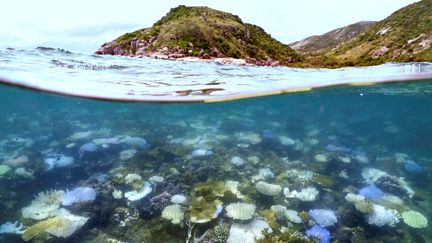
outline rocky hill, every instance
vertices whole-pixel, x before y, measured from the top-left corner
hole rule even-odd
[[[345,42],[337,48],[330,51],[320,58],[312,58],[316,63],[310,62],[314,65],[335,66],[370,65],[379,64],[392,61],[401,62],[424,61],[432,62],[432,0],[423,0],[407,6],[397,11],[385,19],[375,24],[357,36]]]
[[[317,35],[306,38],[300,41],[294,42],[288,45],[293,49],[300,53],[308,54],[313,53],[315,54],[324,52],[332,49],[336,47],[342,43],[356,36],[369,27],[376,23],[375,21],[362,21],[340,28],[330,31],[322,35]]]
[[[151,27],[124,34],[116,39],[101,46],[95,54],[102,54],[136,56],[149,56],[158,58],[175,59],[189,57],[195,57],[204,59],[230,57],[244,59],[249,63],[260,65],[287,65],[291,63],[301,61],[302,57],[288,46],[274,39],[261,28],[255,25],[244,23],[238,16],[206,7],[188,7],[181,5],[170,10],[170,12]]]

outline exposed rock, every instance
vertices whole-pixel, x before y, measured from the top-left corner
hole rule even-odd
[[[195,57],[201,60],[207,60],[219,58],[236,58],[232,59],[218,60],[218,63],[243,65],[248,64],[263,66],[271,66],[286,65],[300,60],[301,56],[296,53],[287,45],[281,43],[274,39],[261,28],[254,25],[243,23],[238,16],[205,7],[188,7],[181,5],[175,8],[151,27],[127,33],[113,41],[104,44],[94,53],[105,55],[121,55],[139,57],[150,57],[159,59],[182,60],[187,57]]]

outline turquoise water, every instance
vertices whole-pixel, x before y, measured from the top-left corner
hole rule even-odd
[[[0,225],[10,221],[24,224],[18,234],[0,233],[0,242],[24,242],[23,238],[35,242],[251,242],[264,242],[315,242],[307,230],[318,224],[330,233],[330,239],[320,235],[321,242],[391,242],[430,242],[432,231],[418,216],[417,228],[402,216],[412,209],[431,221],[432,107],[432,81],[423,81],[361,87],[339,87],[286,95],[272,96],[209,104],[171,104],[112,102],[55,95],[0,84],[0,160],[3,170],[0,180]],[[64,193],[79,187],[90,187],[97,196],[68,206],[64,202]],[[232,213],[233,203],[240,202],[254,206],[255,210],[248,213],[245,208]],[[139,192],[150,188],[140,200],[130,200],[130,192]],[[179,209],[176,220],[167,216],[168,207]],[[379,192],[365,192],[373,184]],[[315,217],[315,209],[329,210]],[[244,220],[232,215],[247,214]],[[285,209],[297,216],[288,217]],[[67,232],[65,224],[73,228]]]

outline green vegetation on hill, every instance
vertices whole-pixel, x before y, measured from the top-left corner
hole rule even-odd
[[[379,22],[367,29],[362,33],[344,43],[338,47],[328,52],[324,56],[318,57],[308,57],[309,63],[330,66],[374,65],[392,61],[399,62],[428,61],[432,61],[432,0],[424,0],[419,2],[412,4],[397,11],[385,19]]]
[[[292,48],[296,51],[303,54],[313,54],[315,55],[324,53],[329,51],[346,41],[356,36],[361,33],[366,29],[376,23],[375,21],[362,21],[356,23],[333,30],[326,33],[322,35],[317,35],[306,38],[302,40],[291,43],[290,46]]]
[[[314,36],[290,45],[303,54],[299,54],[288,46],[274,39],[261,28],[255,25],[244,23],[238,16],[206,7],[188,7],[181,5],[173,9],[151,27],[124,34],[113,41],[104,44],[96,53],[101,54],[136,56],[150,56],[158,58],[178,59],[184,57],[198,57],[204,59],[219,57],[229,57],[245,59],[249,63],[259,65],[285,65],[297,67],[333,67],[374,65],[392,61],[401,62],[424,61],[432,62],[432,0],[422,0],[399,10],[380,22],[361,22],[331,31],[321,36]]]
[[[238,16],[206,7],[188,7],[181,5],[170,10],[168,14],[155,23],[152,27],[135,31],[121,36],[112,42],[104,44],[97,53],[103,54],[126,55],[150,55],[154,53],[161,53],[171,57],[197,56],[202,58],[219,57],[224,57],[243,58],[253,63],[267,60],[276,61],[284,65],[301,60],[301,56],[294,51],[287,45],[281,43],[274,39],[261,28],[251,24],[243,23]]]

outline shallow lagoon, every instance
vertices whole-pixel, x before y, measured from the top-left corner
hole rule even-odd
[[[220,242],[258,238],[265,242],[296,240],[307,242],[314,238],[305,233],[319,222],[330,234],[331,242],[363,242],[367,239],[376,242],[428,242],[432,236],[430,226],[415,228],[405,223],[401,215],[410,210],[417,211],[430,220],[431,215],[432,111],[431,81],[363,87],[344,87],[287,95],[256,98],[212,104],[173,104],[110,102],[58,96],[0,85],[1,108],[0,129],[0,161],[10,169],[0,177],[0,224],[18,221],[29,227],[47,219],[59,217],[55,210],[67,209],[69,213],[83,218],[86,222],[65,238],[43,230],[30,239],[36,242],[125,242]],[[44,219],[24,218],[23,212],[40,192],[70,191],[78,187],[90,187],[96,191],[96,199],[65,206],[54,200],[58,207]],[[233,219],[233,213],[228,213],[227,206],[238,201],[257,207],[248,220]],[[125,194],[143,189],[146,181],[151,187],[151,191],[138,201],[129,200]],[[171,204],[184,215],[174,220],[161,212]],[[47,158],[61,160],[61,156],[73,158],[73,162],[48,167]],[[20,234],[0,234],[1,242],[22,242]],[[360,190],[374,184],[381,192],[372,197]],[[312,218],[314,208],[328,210],[336,216],[336,220],[327,214]],[[280,209],[294,210],[300,221],[281,213]],[[277,189],[261,189],[262,181]]]

